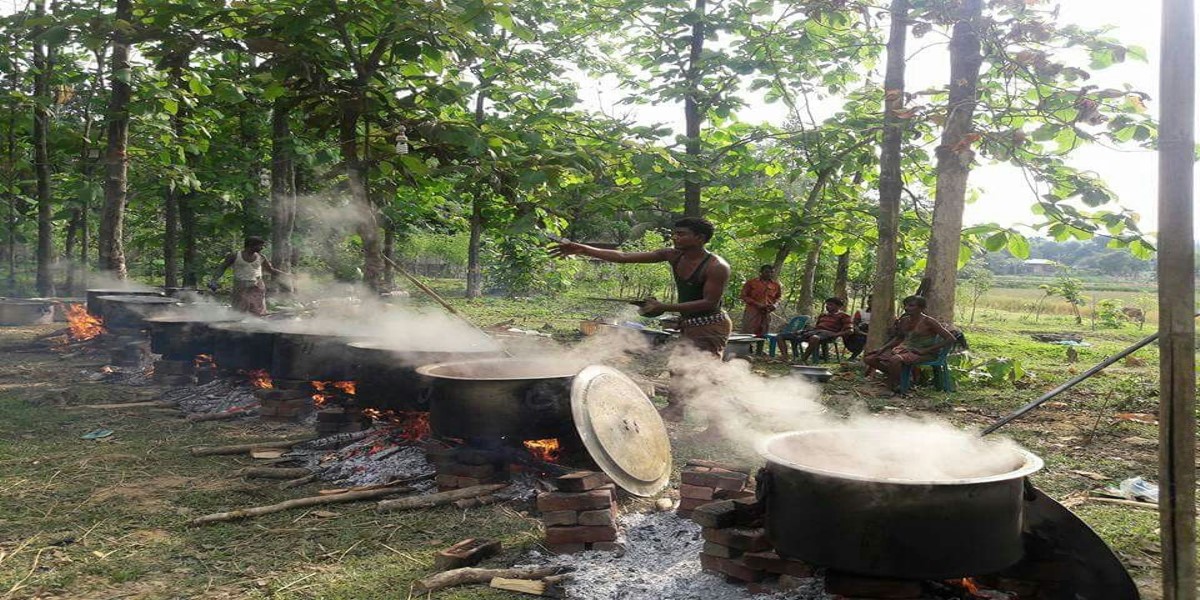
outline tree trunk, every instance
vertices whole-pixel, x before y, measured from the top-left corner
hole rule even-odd
[[[819,238],[815,238],[810,241],[809,248],[805,258],[800,284],[799,300],[797,304],[797,314],[813,314],[814,294],[815,281],[822,242]]]
[[[272,264],[283,271],[290,271],[292,254],[291,239],[295,222],[294,191],[292,187],[291,170],[292,166],[292,144],[289,118],[292,106],[290,102],[279,97],[273,102],[272,115],[271,201],[272,229],[271,235],[272,249]]]
[[[113,47],[111,59],[111,90],[106,118],[107,122],[107,147],[104,160],[106,168],[105,198],[99,233],[99,245],[100,267],[120,279],[128,277],[123,244],[124,215],[127,197],[127,158],[126,154],[129,120],[128,110],[131,96],[128,32],[122,27],[116,27],[113,33]],[[132,9],[132,0],[117,0],[114,18],[119,22],[131,22],[133,18]]]
[[[483,280],[481,262],[481,249],[483,226],[483,209],[485,186],[481,183],[477,183],[472,201],[472,209],[470,221],[466,291],[466,298],[478,298],[482,296],[483,288]],[[486,81],[481,86],[480,90],[476,97],[474,118],[476,127],[481,127],[485,121]]]
[[[50,91],[50,76],[51,66],[50,51],[43,42],[36,38],[46,29],[40,26],[32,32],[35,38],[33,48],[34,90],[33,140],[37,212],[36,285],[38,296],[51,297],[55,294],[52,268],[53,256],[53,243],[52,204],[48,148],[49,126],[49,107],[53,100]],[[46,16],[46,0],[36,0],[35,15],[40,19]]]
[[[875,349],[883,344],[895,315],[895,286],[898,228],[902,188],[901,155],[905,122],[898,114],[904,106],[905,51],[909,5],[908,0],[892,0],[890,10],[891,25],[887,47],[887,57],[885,77],[884,127],[880,156],[880,180],[879,184],[880,206],[877,220],[878,236],[875,275],[872,297],[872,320],[877,326],[869,328],[867,349]]]
[[[947,114],[940,145],[936,148],[937,162],[937,180],[931,234],[928,246],[926,273],[931,285],[927,297],[927,313],[946,323],[953,322],[961,233],[967,183],[974,155],[969,136],[972,132],[979,76],[982,60],[979,31],[984,0],[963,0],[959,5],[950,45],[951,68]]]
[[[684,216],[697,217],[702,215],[701,199],[702,185],[695,167],[700,162],[701,148],[701,127],[704,116],[699,100],[701,93],[701,80],[700,63],[702,59],[705,31],[706,0],[694,0],[694,20],[692,26],[688,64],[685,76],[686,88],[684,103],[685,121],[685,151],[691,163],[686,172],[684,187]]]
[[[341,138],[340,144],[352,201],[359,212],[359,218],[356,229],[362,243],[364,261],[363,268],[363,283],[373,291],[381,291],[383,272],[382,246],[380,238],[379,217],[377,209],[371,201],[367,186],[366,167],[359,155],[358,135],[357,126],[366,99],[357,94],[343,103],[340,132]]]
[[[8,116],[6,145],[7,153],[7,164],[6,173],[8,181],[7,204],[7,227],[6,254],[8,270],[7,277],[7,293],[16,295],[16,261],[15,257],[16,247],[17,211],[17,175],[15,169],[17,163],[16,150],[16,112],[15,103],[11,106]],[[18,70],[14,68],[11,72],[8,92],[12,94],[17,91],[20,75]]]
[[[782,269],[793,248],[793,240],[790,238],[783,241],[776,253],[772,264],[777,275],[782,273]]]
[[[384,241],[383,252],[388,261],[385,261],[384,270],[384,282],[388,289],[393,289],[395,286],[395,274],[392,264],[397,262],[395,248],[397,239],[396,224],[390,219],[386,219],[384,226]]]
[[[832,295],[850,303],[847,295],[849,267],[850,265],[850,251],[848,250],[838,256],[836,272]]]

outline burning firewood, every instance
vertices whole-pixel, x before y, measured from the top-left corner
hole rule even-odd
[[[418,580],[413,586],[413,592],[424,594],[455,586],[490,583],[494,578],[517,579],[540,579],[555,576],[569,570],[569,567],[555,566],[543,567],[492,569],[468,567],[446,571]]]
[[[280,512],[291,509],[325,504],[342,503],[378,498],[396,494],[411,492],[413,488],[406,486],[398,486],[373,490],[367,490],[331,495],[307,497],[295,499],[271,505],[241,509],[207,515],[193,519],[187,522],[187,526],[196,526],[219,522],[225,522]]]
[[[272,448],[290,448],[299,444],[310,441],[315,438],[309,436],[299,438],[265,441],[252,443],[223,446],[199,446],[190,448],[190,453],[194,456],[227,455],[247,453],[255,449]]]
[[[492,494],[510,485],[502,482],[502,484],[485,484],[430,494],[382,501],[378,503],[377,510],[381,512],[422,508],[428,508],[453,503],[454,501],[488,495]]]

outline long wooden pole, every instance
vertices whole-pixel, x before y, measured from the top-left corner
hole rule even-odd
[[[1196,548],[1195,405],[1195,326],[1192,316],[1195,310],[1193,202],[1195,91],[1195,49],[1194,0],[1163,0],[1160,82],[1161,111],[1159,128],[1158,215],[1158,283],[1160,370],[1160,520],[1163,566],[1163,600],[1193,600],[1197,598]]]

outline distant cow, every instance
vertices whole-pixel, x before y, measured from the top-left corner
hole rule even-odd
[[[1145,314],[1142,308],[1136,307],[1123,307],[1121,311],[1129,321],[1138,323],[1140,329],[1145,324]]]

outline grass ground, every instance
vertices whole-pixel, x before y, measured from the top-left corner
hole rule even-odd
[[[48,329],[0,329],[0,508],[0,598],[173,598],[342,599],[405,598],[411,581],[430,572],[433,551],[469,536],[490,536],[504,541],[505,553],[490,562],[508,565],[537,544],[538,525],[513,504],[468,510],[440,509],[379,515],[370,502],[329,507],[333,517],[300,510],[202,528],[185,528],[185,520],[202,514],[314,494],[318,484],[282,492],[273,483],[245,482],[232,473],[250,458],[190,457],[188,446],[243,442],[298,433],[296,428],[258,423],[186,423],[169,412],[152,409],[107,411],[72,408],[84,404],[145,400],[146,390],[83,382],[81,370],[98,359],[6,351]],[[1084,493],[1136,475],[1156,479],[1156,426],[1114,417],[1119,413],[1153,413],[1156,409],[1156,352],[1150,347],[1009,426],[1005,431],[1046,460],[1046,468],[1033,479],[1052,497],[1067,501],[1119,554],[1141,585],[1145,599],[1158,596],[1157,516],[1154,512],[1081,500]],[[1029,331],[1076,331],[1073,319],[1057,315],[1029,325],[1017,314],[997,312],[996,317],[980,318],[967,330],[975,353],[985,357],[1019,357],[1031,375],[1017,384],[966,383],[953,395],[924,389],[905,399],[881,396],[848,364],[824,391],[828,404],[936,416],[961,425],[984,426],[1146,334],[1133,327],[1083,333],[1092,346],[1080,349],[1079,363],[1067,363],[1063,348],[1032,341]],[[577,298],[464,301],[443,285],[452,302],[479,325],[506,323],[571,339],[581,319],[613,311],[613,306]],[[672,428],[676,457],[724,458],[740,449],[690,443],[685,433],[703,425],[691,422]],[[510,598],[508,593],[473,586],[444,592],[438,598]],[[78,436],[99,426],[116,431],[112,438],[84,442]],[[761,369],[778,372],[785,367],[762,362]]]

